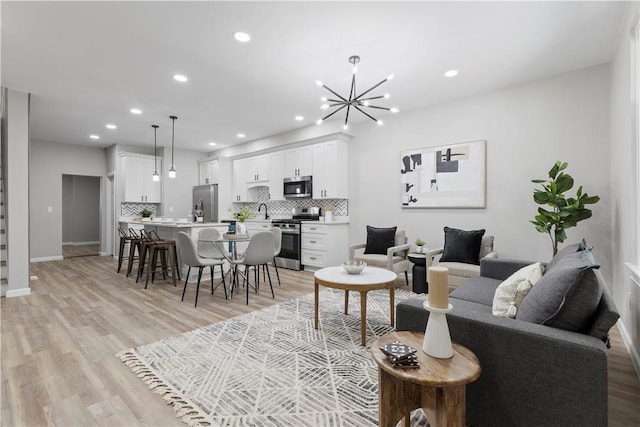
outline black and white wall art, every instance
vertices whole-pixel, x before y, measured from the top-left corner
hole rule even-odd
[[[401,152],[400,171],[400,179],[402,187],[402,208],[485,208],[486,168],[486,140],[481,140],[433,147],[418,148]]]

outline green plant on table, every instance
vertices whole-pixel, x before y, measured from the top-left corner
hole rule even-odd
[[[196,210],[196,216],[199,217],[203,217],[204,215],[204,211],[202,210]]]
[[[421,247],[425,245],[425,240],[424,242],[421,238],[417,238],[414,243],[415,243],[416,246]]]
[[[140,214],[143,218],[147,218],[151,217],[152,213],[153,212],[147,209],[143,209],[140,213]]]
[[[233,212],[233,218],[238,222],[242,223],[247,219],[251,219],[255,218],[255,214],[254,216],[250,211],[250,206],[244,205],[246,206],[242,206],[238,212]],[[231,209],[228,210],[231,211]]]
[[[547,233],[550,237],[553,249],[553,256],[557,254],[558,244],[567,240],[565,230],[571,227],[575,227],[577,223],[592,216],[592,211],[584,206],[590,204],[595,204],[600,200],[599,196],[590,196],[583,192],[582,185],[578,188],[575,197],[568,197],[563,194],[573,188],[574,180],[571,175],[563,172],[569,165],[565,162],[557,161],[548,173],[549,179],[536,179],[531,182],[542,185],[542,189],[534,190],[533,198],[536,204],[552,207],[551,209],[539,208],[534,220],[530,221],[539,233]]]

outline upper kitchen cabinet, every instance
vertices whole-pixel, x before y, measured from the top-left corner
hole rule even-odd
[[[313,144],[313,199],[323,199],[348,198],[348,146],[346,141],[334,140],[332,141]]]
[[[153,173],[156,168],[156,159],[152,156],[132,154],[121,155],[123,178],[124,197],[122,201],[129,202],[138,202],[161,203],[161,182],[152,180]],[[157,159],[157,170],[162,172],[162,163],[161,159]]]
[[[246,180],[249,184],[262,183],[262,185],[268,185],[269,179],[269,156],[265,154],[253,157],[247,159],[247,164],[246,168],[247,172],[247,178]]]
[[[285,176],[285,151],[280,151],[269,154],[269,166],[270,170],[269,189],[269,200],[284,200],[283,189],[283,183]]]
[[[248,159],[233,160],[233,183],[232,202],[244,202],[249,201],[248,196],[247,169]]]
[[[198,161],[199,165],[199,185],[214,184],[220,184],[221,180],[224,180],[223,176],[229,173],[230,163],[230,159],[223,157],[216,158],[209,158]]]
[[[313,150],[311,145],[286,150],[285,155],[285,177],[289,178],[301,176],[308,176],[312,175],[313,161]]]

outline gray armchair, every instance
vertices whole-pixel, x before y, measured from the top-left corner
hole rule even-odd
[[[480,276],[480,265],[471,264],[456,262],[440,262],[439,259],[444,252],[444,248],[440,248],[425,252],[427,269],[431,266],[439,266],[449,268],[449,284],[450,288],[455,288],[471,277],[475,277]],[[487,258],[497,258],[498,254],[493,250],[494,236],[483,235],[480,250],[480,260]]]
[[[409,285],[407,272],[411,268],[412,264],[407,257],[410,247],[407,241],[405,230],[397,230],[395,237],[395,245],[387,249],[386,255],[376,254],[364,254],[366,243],[350,245],[350,260],[366,262],[368,266],[373,266],[387,269],[398,274],[404,272],[406,284]]]

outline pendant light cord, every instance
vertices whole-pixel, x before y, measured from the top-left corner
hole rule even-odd
[[[160,126],[156,125],[151,125],[154,130],[154,171],[157,172],[157,128]]]
[[[175,166],[174,163],[174,144],[175,126],[175,120],[178,118],[175,116],[170,116],[170,117],[172,120],[172,168],[176,167]]]

